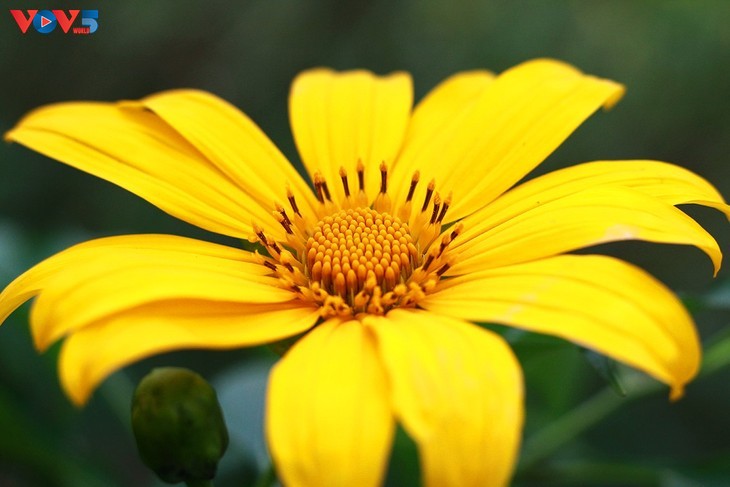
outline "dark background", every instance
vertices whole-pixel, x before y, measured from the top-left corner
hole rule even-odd
[[[4,2],[0,14],[0,131],[5,132],[29,109],[54,101],[135,99],[159,90],[183,87],[204,88],[228,100],[249,114],[295,163],[297,159],[287,122],[287,94],[290,81],[300,70],[320,65],[343,69],[362,67],[381,73],[404,69],[413,73],[417,100],[444,77],[461,70],[485,68],[498,72],[527,59],[546,56],[562,59],[585,71],[625,83],[628,95],[611,112],[594,115],[537,171],[541,172],[588,160],[648,158],[675,162],[704,176],[730,198],[730,2],[722,0],[647,1],[447,1],[439,0],[409,1],[262,0],[256,1],[14,1]],[[128,422],[128,405],[132,386],[152,366],[166,364],[186,365],[202,372],[218,386],[228,419],[238,432],[221,469],[222,485],[243,485],[266,461],[258,435],[260,406],[266,369],[274,357],[266,351],[176,353],[150,359],[112,376],[83,410],[75,410],[60,393],[55,374],[55,349],[39,357],[31,348],[25,306],[0,327],[0,486],[157,486],[136,457]],[[693,382],[682,402],[670,404],[663,393],[632,401],[542,464],[519,474],[514,485],[730,485],[729,370]],[[0,143],[0,284],[4,285],[37,261],[74,243],[94,237],[127,233],[162,232],[218,239],[175,219],[120,189],[19,147]],[[526,368],[528,399],[527,438],[605,386],[574,346],[558,341],[530,337],[514,344]],[[683,296],[694,313],[704,342],[729,323],[730,283],[726,269],[713,281],[710,262],[696,249],[623,242],[600,249],[644,266]],[[99,31],[91,35],[21,33],[9,13],[8,8],[98,8]],[[392,485],[418,485],[413,445],[400,437],[389,479]],[[730,227],[720,213],[688,208],[728,250]],[[660,472],[654,476],[630,475],[613,480],[594,471],[603,464],[606,469]]]

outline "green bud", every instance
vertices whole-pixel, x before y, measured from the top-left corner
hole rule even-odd
[[[228,435],[221,409],[215,391],[200,375],[184,368],[166,367],[155,369],[141,380],[134,394],[132,405],[132,426],[140,456],[145,464],[167,483],[187,482],[212,479],[215,475],[218,462],[228,446]]]

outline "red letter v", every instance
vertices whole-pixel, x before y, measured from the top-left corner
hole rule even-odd
[[[64,33],[68,33],[69,29],[76,18],[80,10],[69,10],[69,17],[66,16],[63,10],[52,10],[53,13],[58,23],[61,27]]]
[[[26,33],[30,25],[38,10],[27,10],[28,18],[25,18],[21,10],[9,10],[24,35]]]

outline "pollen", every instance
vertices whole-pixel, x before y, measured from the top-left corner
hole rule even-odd
[[[365,314],[381,315],[396,307],[413,307],[435,288],[454,262],[449,247],[462,231],[462,225],[458,224],[442,233],[442,223],[453,198],[451,194],[442,199],[432,179],[428,184],[422,204],[413,202],[414,191],[420,180],[420,171],[413,174],[405,201],[393,202],[388,194],[388,169],[385,163],[379,164],[380,184],[378,195],[369,198],[365,192],[363,163],[357,162],[355,179],[350,179],[345,169],[340,169],[337,183],[342,185],[344,196],[340,202],[320,172],[313,175],[314,189],[319,205],[314,215],[303,216],[291,190],[286,195],[290,209],[276,203],[272,214],[286,232],[286,240],[278,242],[268,237],[265,230],[255,224],[251,240],[262,245],[268,255],[259,254],[260,262],[277,276],[282,286],[293,291],[302,299],[318,306],[322,317],[355,317]]]

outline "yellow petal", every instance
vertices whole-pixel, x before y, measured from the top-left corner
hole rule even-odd
[[[156,115],[143,108],[124,103],[120,105],[108,103],[77,102],[45,106],[30,113],[5,135],[6,140],[20,143],[47,156],[114,183],[136,194],[174,216],[205,229],[219,233],[242,238],[250,237],[252,219],[271,228],[272,236],[284,239],[284,231],[271,214],[273,205],[264,209],[213,163]],[[265,168],[268,161],[261,161],[261,169]],[[272,195],[272,201],[281,195]]]
[[[315,69],[300,74],[293,82],[290,97],[290,116],[293,134],[301,157],[310,175],[319,171],[325,178],[335,201],[340,202],[344,197],[344,191],[339,171],[343,166],[348,174],[350,191],[356,195],[357,187],[356,167],[359,160],[365,165],[365,183],[367,195],[372,202],[380,188],[380,177],[379,166],[382,161],[391,166],[401,146],[412,104],[412,84],[410,76],[405,73],[395,73],[388,76],[379,77],[362,70],[339,73],[324,69]]]
[[[377,337],[378,348],[390,380],[393,404],[397,417],[418,445],[426,485],[433,487],[501,486],[507,484],[516,462],[523,425],[523,397],[521,372],[516,359],[505,342],[496,334],[463,321],[418,310],[394,310],[385,317],[367,317],[364,322],[371,326]]]
[[[722,253],[715,239],[691,218],[670,204],[636,190],[619,186],[606,186],[563,194],[562,187],[518,198],[510,198],[511,205],[500,204],[501,198],[493,204],[463,220],[466,230],[455,243],[458,260],[450,271],[450,275],[463,274],[474,270],[491,268],[538,259],[605,242],[634,239],[655,242],[694,245],[704,251],[712,259],[716,273],[721,266]]]
[[[0,318],[4,318],[18,306],[33,296],[38,295],[31,312],[31,327],[36,345],[41,351],[62,336],[116,314],[148,303],[178,299],[190,299],[226,303],[281,303],[297,299],[293,293],[279,287],[276,279],[265,275],[269,272],[264,266],[253,262],[253,255],[246,251],[186,238],[162,235],[132,235],[93,240],[70,248],[43,261],[19,277],[0,294]]]
[[[476,273],[445,281],[440,289],[418,303],[425,308],[438,313],[476,321],[503,324],[558,336],[595,350],[637,368],[670,385],[673,399],[681,396],[684,385],[696,375],[700,359],[700,347],[693,321],[681,303],[671,291],[639,268],[610,257],[590,255],[584,256],[565,255]]]
[[[253,304],[192,299],[173,299],[149,303],[119,311],[75,332],[64,341],[59,358],[59,373],[63,389],[75,404],[83,405],[97,385],[113,372],[137,360],[168,351],[183,349],[225,349],[256,345],[278,340],[304,332],[318,320],[318,311],[299,302],[268,304]]]
[[[386,377],[377,357],[373,337],[361,323],[354,321],[341,323],[337,320],[331,320],[318,326],[299,341],[272,371],[268,393],[266,427],[269,446],[282,483],[288,487],[336,487],[343,486],[374,487],[380,485],[384,475],[393,434],[394,422],[390,409]]]
[[[619,160],[615,161],[597,161],[580,164],[548,173],[520,185],[506,193],[489,205],[489,213],[503,211],[505,207],[523,208],[519,212],[533,208],[537,202],[544,203],[572,193],[599,186],[624,186],[646,193],[672,205],[695,204],[716,208],[730,217],[730,208],[716,189],[707,181],[693,172],[679,166],[664,162],[648,160]],[[478,221],[476,214],[473,220]]]
[[[195,90],[175,90],[160,93],[143,99],[139,104],[151,110],[164,120],[197,149],[251,198],[265,209],[272,210],[275,200],[283,205],[287,202],[287,187],[291,188],[300,210],[313,215],[314,196],[307,184],[278,149],[251,119],[227,102],[207,92]]]
[[[390,177],[391,182],[389,190],[394,202],[401,204],[405,201],[414,172],[423,170],[422,159],[429,156],[423,153],[435,138],[441,137],[444,132],[452,131],[474,112],[477,102],[494,79],[494,74],[481,70],[475,70],[455,74],[441,82],[418,103],[409,122],[405,138],[406,154],[397,159]],[[429,180],[424,180],[419,184],[427,184]]]
[[[489,203],[538,165],[588,117],[601,106],[610,107],[623,95],[624,88],[615,82],[585,75],[568,65],[552,60],[541,59],[523,63],[501,74],[490,83],[485,83],[480,96],[465,97],[456,92],[452,113],[445,113],[442,100],[430,114],[428,99],[419,110],[420,123],[408,132],[397,166],[409,168],[421,167],[422,182],[416,192],[415,201],[421,202],[428,180],[435,178],[437,190],[444,196],[453,190],[453,202],[445,221],[454,221],[467,215]],[[395,184],[395,191],[407,191],[408,187],[401,182]],[[402,193],[394,197],[396,204],[401,203]],[[437,133],[433,133],[433,127],[442,127]],[[429,131],[425,136],[421,130]]]

